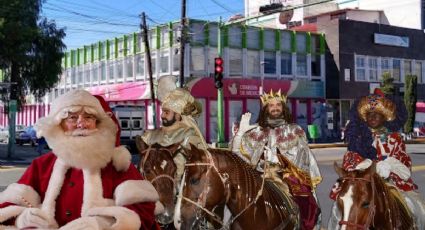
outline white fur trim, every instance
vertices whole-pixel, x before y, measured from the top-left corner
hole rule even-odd
[[[57,224],[55,220],[54,219],[55,215],[56,199],[58,196],[62,187],[66,173],[70,166],[66,166],[64,162],[63,163],[60,159],[56,159],[46,192],[45,197],[42,204],[41,209],[43,211],[47,214],[47,216],[51,218],[49,221],[53,224]]]
[[[15,217],[22,213],[25,209],[25,207],[19,206],[18,206],[12,205],[14,206],[10,206],[0,209],[0,222],[3,222],[13,217]],[[2,228],[0,228],[0,229],[4,229]]]
[[[90,209],[87,211],[87,215],[90,216],[96,216],[113,217],[116,221],[111,227],[111,229],[115,230],[116,229],[137,230],[139,229],[141,225],[141,221],[137,213],[129,209],[122,207],[112,206],[114,207],[94,208]]]
[[[153,186],[149,181],[145,180],[129,180],[122,183],[115,189],[114,196],[115,201],[117,206],[122,206],[142,202],[155,202],[159,200],[159,195]]]
[[[90,209],[96,207],[104,207],[111,203],[108,199],[103,198],[103,190],[101,177],[100,172],[100,170],[83,170],[84,182],[84,190],[82,210],[81,216],[85,216],[85,212]]]
[[[127,148],[124,146],[119,146],[114,149],[114,152],[112,156],[112,161],[114,166],[117,171],[127,171],[131,163],[131,155]]]
[[[155,206],[154,215],[158,215],[164,213],[165,211],[165,209],[163,205],[160,201],[157,201],[155,204]]]
[[[13,203],[20,206],[29,207],[38,207],[40,204],[40,197],[38,193],[31,187],[27,185],[15,183],[12,183],[7,187],[5,191],[3,191],[0,195],[0,203],[8,202]]]

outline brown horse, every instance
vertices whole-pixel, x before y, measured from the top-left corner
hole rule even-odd
[[[342,230],[377,229],[375,230],[402,229],[415,229],[413,220],[407,208],[403,203],[402,199],[394,187],[387,185],[384,180],[376,173],[376,167],[375,163],[365,170],[357,170],[348,172],[339,167],[335,161],[334,168],[340,177],[339,181],[341,190],[338,195],[336,202],[342,218],[339,222]]]
[[[270,182],[263,179],[260,173],[255,170],[236,155],[229,150],[221,149],[210,149],[206,151],[201,150],[192,145],[190,150],[185,149],[187,158],[186,169],[184,177],[184,185],[182,193],[180,213],[176,209],[176,215],[180,215],[180,219],[174,222],[176,226],[180,225],[181,229],[196,229],[200,227],[202,219],[205,217],[211,222],[217,222],[221,224],[223,229],[229,228],[234,229],[297,229],[299,225],[299,213],[298,208],[287,193],[284,194],[274,185]],[[224,203],[233,215],[228,222],[222,223],[221,219],[213,213],[216,207],[223,205]]]
[[[136,138],[136,144],[140,154],[140,162],[138,167],[143,176],[153,184],[159,195],[159,200],[164,206],[164,212],[161,214],[156,216],[157,222],[164,226],[173,222],[176,192],[175,175],[177,168],[173,160],[176,151],[180,145],[179,143],[166,147],[156,144],[149,146],[138,136]]]

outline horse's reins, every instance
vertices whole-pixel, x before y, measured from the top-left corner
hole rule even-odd
[[[376,206],[374,203],[375,199],[375,189],[372,184],[372,197],[371,201],[369,205],[370,205],[369,209],[368,218],[365,224],[364,225],[358,224],[348,221],[342,221],[344,220],[339,221],[339,225],[345,225],[353,227],[360,229],[367,230],[372,222],[374,217]],[[373,184],[373,181],[368,179],[363,178],[345,177],[341,179],[343,180],[342,181],[346,180],[357,181],[364,181]]]
[[[140,168],[144,171],[141,172],[144,177],[145,177],[145,173],[144,168],[146,162],[149,156],[152,149],[152,145],[149,145],[147,149],[143,150],[142,153],[144,153],[145,151],[144,158],[142,159],[142,163]],[[166,178],[172,181],[173,185],[173,189],[175,186],[175,178],[172,177],[166,174],[156,175],[152,180],[149,181],[153,184],[156,180],[163,178]],[[165,148],[161,148],[159,149],[164,150],[170,153],[171,155],[171,151],[169,149]]]
[[[204,207],[205,201],[201,204],[200,200],[204,198],[203,197],[205,191],[205,187],[208,183],[204,183],[204,188],[199,197],[198,202],[194,202],[194,201],[186,197],[181,194],[180,195],[184,200],[194,205],[212,217],[216,221],[223,226],[224,229],[226,229],[241,215],[250,207],[257,202],[257,201],[262,194],[264,186],[265,180],[265,176],[263,176],[261,187],[256,196],[254,200],[253,200],[242,210],[238,214],[228,220],[227,224],[220,220],[220,217],[216,214],[210,211]],[[209,166],[206,174],[208,174],[211,168],[215,170],[219,177],[222,182],[225,192],[226,200],[225,203],[227,203],[230,196],[226,192],[229,193],[229,184],[227,183],[228,177],[223,176],[218,169],[215,164],[210,152],[206,150],[207,154],[206,154],[209,162],[205,163],[188,163],[184,166]],[[265,163],[265,171],[268,165],[266,160]]]

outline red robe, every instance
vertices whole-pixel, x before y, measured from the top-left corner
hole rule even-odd
[[[55,214],[55,219],[60,227],[76,219],[81,217],[81,213],[83,201],[83,186],[84,184],[83,171],[79,169],[71,168],[66,171],[64,182],[56,201]],[[41,199],[41,203],[43,203],[55,163],[57,158],[52,152],[34,160],[22,176],[17,183],[31,187],[37,192]],[[101,176],[103,193],[103,197],[107,199],[114,199],[114,192],[117,186],[128,180],[143,180],[142,176],[131,163],[127,171],[117,172],[111,161],[105,168],[101,169]],[[141,229],[157,229],[154,215],[155,203],[151,202],[141,202],[123,206],[138,214],[141,221]],[[0,204],[0,209],[11,205],[10,201]]]
[[[409,169],[411,170],[412,163],[410,156],[406,152],[406,147],[399,133],[396,132],[392,133],[384,134],[376,138],[383,138],[382,144],[382,148],[379,146],[375,146],[377,155],[375,161],[377,162],[382,161],[389,157],[395,158],[399,161]],[[418,187],[413,181],[411,177],[406,180],[404,180],[398,175],[390,171],[389,179],[397,188],[403,191],[409,191],[416,190]],[[343,160],[342,167],[345,171],[353,171],[359,163],[365,159],[361,155],[355,152],[349,151],[344,154]],[[330,194],[330,198],[335,200],[339,192],[339,186],[337,182],[333,187]],[[374,144],[377,145],[376,141]]]

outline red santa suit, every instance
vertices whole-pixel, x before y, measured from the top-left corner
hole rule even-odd
[[[130,162],[131,157],[127,149],[121,146],[114,148],[110,156],[103,159],[87,159],[88,163],[82,167],[75,167],[75,162],[55,152],[60,142],[53,141],[51,133],[40,127],[40,133],[45,136],[54,151],[34,160],[17,183],[11,184],[0,195],[0,229],[16,227],[20,216],[29,210],[40,211],[48,222],[48,229],[73,229],[77,227],[81,229],[92,227],[94,222],[101,229],[105,228],[112,229],[158,229],[154,215],[155,203],[160,198],[152,185],[143,179],[135,167]],[[57,116],[65,108],[80,108],[75,106],[90,107],[99,113],[104,112],[97,99],[84,90],[71,91],[67,96],[72,99],[60,100],[60,104],[52,104],[52,111],[49,119],[44,119],[40,123],[57,120]],[[100,118],[100,123],[115,124],[108,113],[108,118]],[[90,161],[103,161],[105,164],[91,164]],[[111,141],[100,141],[99,145],[106,145]],[[99,130],[111,131],[100,125]],[[98,225],[97,220],[109,220]],[[52,136],[59,135],[55,128]],[[112,148],[115,144],[115,136],[112,140]],[[92,146],[94,152],[97,146]],[[118,133],[115,126],[114,133]],[[104,223],[109,223],[106,227]]]

